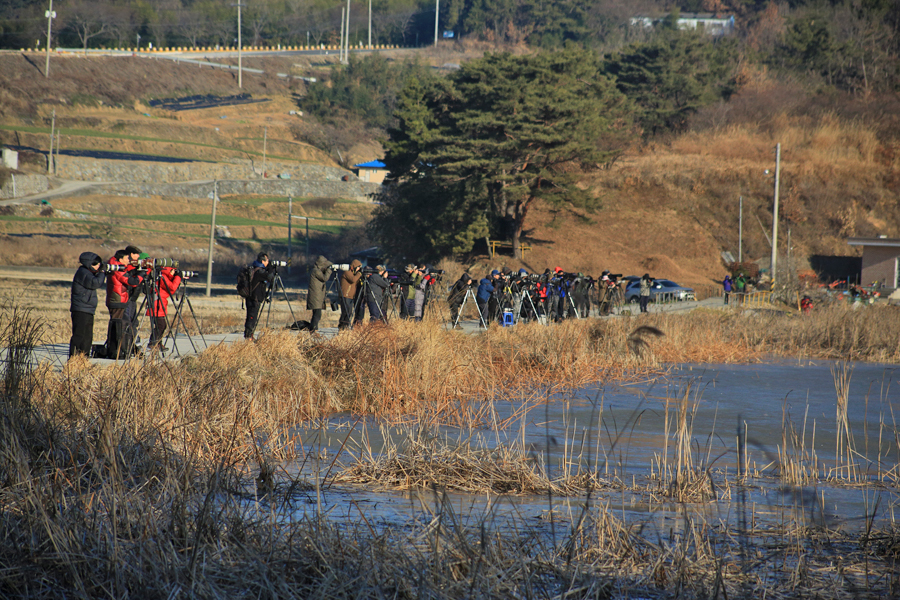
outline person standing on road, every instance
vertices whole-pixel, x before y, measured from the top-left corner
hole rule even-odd
[[[645,273],[640,280],[640,289],[639,293],[640,309],[640,313],[648,313],[648,305],[650,300],[651,290],[653,280],[648,273]]]
[[[726,275],[723,281],[724,302],[725,306],[729,304],[729,296],[733,289],[733,282],[731,279],[730,275]]]
[[[339,322],[339,329],[342,330],[349,328],[352,322],[360,321],[355,313],[356,307],[356,301],[359,285],[359,281],[362,276],[361,268],[362,264],[358,259],[354,259],[350,264],[350,269],[342,273],[340,281],[341,293],[341,314]]]
[[[167,353],[167,348],[161,343],[168,327],[167,312],[169,298],[175,293],[182,281],[182,276],[171,267],[165,267],[160,270],[156,288],[148,297],[147,308],[147,313],[150,318],[151,334],[147,347],[148,351],[159,351],[161,355]]]
[[[734,284],[734,288],[737,294],[737,299],[739,303],[743,303],[745,291],[746,291],[746,279],[743,273],[739,273],[736,279]]]
[[[260,309],[263,302],[268,300],[269,288],[274,280],[275,268],[270,263],[268,255],[264,252],[258,254],[257,260],[252,263],[252,274],[250,278],[250,290],[249,297],[245,299],[246,309],[246,316],[244,330],[244,339],[251,339],[257,326]]]
[[[320,255],[311,269],[310,274],[307,298],[307,309],[312,311],[312,314],[309,327],[309,332],[317,332],[319,323],[325,307],[326,299],[326,285],[331,273],[332,262],[322,255]]]
[[[107,275],[101,270],[102,260],[100,256],[92,252],[83,252],[79,258],[80,265],[73,279],[71,290],[70,308],[72,325],[72,334],[69,346],[69,359],[76,354],[84,354],[90,357],[93,343],[93,333],[94,317],[98,301],[97,290],[104,286]]]
[[[367,273],[366,300],[370,315],[370,321],[375,322],[386,322],[386,317],[381,308],[383,303],[384,293],[390,284],[385,277],[386,273],[386,268],[382,265],[377,265],[374,273]]]

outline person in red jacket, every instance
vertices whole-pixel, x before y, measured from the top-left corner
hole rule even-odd
[[[139,255],[129,251],[130,249],[119,250],[108,260],[108,264],[124,266],[126,270],[111,272],[107,278],[106,303],[109,312],[110,322],[106,344],[108,353],[113,349],[118,353],[123,339],[137,341],[137,335],[134,324],[136,314],[135,300],[143,280],[143,272],[138,270],[135,265]]]
[[[150,318],[151,330],[151,336],[147,348],[148,352],[159,349],[163,355],[167,350],[161,343],[167,328],[167,310],[169,298],[175,293],[182,280],[180,274],[171,267],[165,267],[160,270],[158,279],[153,288],[153,293],[148,297],[147,308],[147,314]]]
[[[107,279],[106,305],[109,311],[111,320],[115,319],[130,318],[132,315],[126,315],[127,306],[136,297],[136,293],[143,280],[142,274],[132,263],[132,255],[125,250],[119,250],[108,260],[108,264],[125,266],[127,270],[112,272]],[[133,259],[137,261],[137,255]]]

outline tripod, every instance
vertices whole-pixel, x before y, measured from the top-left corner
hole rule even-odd
[[[483,328],[487,329],[487,326],[484,317],[479,309],[477,300],[470,286],[466,291],[465,295],[457,313],[456,319],[452,324],[452,328],[455,328],[458,324],[467,303],[470,298],[475,305],[479,318],[480,323]]]
[[[189,297],[187,288],[188,278],[182,277],[182,284],[179,288],[181,295],[178,301],[174,304],[175,308],[175,315],[172,319],[172,323],[168,327],[168,331],[165,340],[172,339],[172,346],[177,354],[182,356],[177,346],[176,339],[180,323],[185,335],[188,339],[194,352],[197,353],[197,348],[192,338],[188,333],[186,324],[182,316],[182,307],[186,303],[191,316],[198,325],[198,331],[205,348],[209,348],[204,336],[203,336],[199,321],[194,310]]]
[[[291,315],[291,323],[297,322],[295,317],[282,280],[276,268],[274,271],[274,277],[271,285],[269,289],[265,300],[268,305],[265,327],[268,329],[271,312],[272,303],[271,303],[273,292],[277,293],[279,287]]]

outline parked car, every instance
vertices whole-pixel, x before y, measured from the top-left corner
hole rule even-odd
[[[682,286],[670,280],[664,279],[657,279],[652,282],[650,293],[650,301],[656,301],[657,296],[662,295],[661,301],[672,300],[683,301],[696,299],[695,294],[693,289]],[[635,303],[639,301],[640,291],[640,280],[634,280],[627,283],[625,294],[626,302]]]

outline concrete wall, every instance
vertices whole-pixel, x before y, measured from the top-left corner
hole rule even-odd
[[[372,195],[380,191],[381,185],[361,182],[273,180],[260,180],[232,181],[224,180],[218,182],[218,192],[220,196],[229,195],[268,195],[277,196],[343,198],[367,202],[373,202]],[[168,196],[207,199],[213,191],[213,182],[203,182],[171,183],[119,183],[99,184],[83,190],[81,194],[98,194],[146,198],[152,196]]]
[[[59,156],[56,175],[64,179],[95,182],[142,182],[165,183],[216,180],[214,179],[263,179],[262,160],[230,163],[134,161],[130,160],[101,160],[85,157]],[[353,181],[358,179],[354,174],[341,168],[314,164],[282,163],[267,161],[264,171],[270,179],[286,174],[292,180],[339,181],[346,177]]]
[[[47,176],[42,175],[26,174],[10,174],[9,178],[0,189],[0,198],[9,199],[45,192],[50,188]]]
[[[95,193],[136,197],[173,196],[205,199],[213,190],[213,181],[218,180],[219,195],[246,195],[251,194],[300,197],[334,197],[368,201],[382,188],[379,184],[362,182],[353,174],[341,168],[319,165],[266,163],[266,179],[261,176],[261,161],[256,164],[246,161],[234,164],[197,162],[175,163],[140,161],[99,160],[89,158],[60,156],[57,174],[62,178],[98,183],[80,193],[85,194]]]
[[[898,266],[897,261],[900,256],[900,247],[880,246],[864,246],[862,261],[862,285],[868,285],[875,281],[884,282],[884,287],[893,289],[898,287]]]

